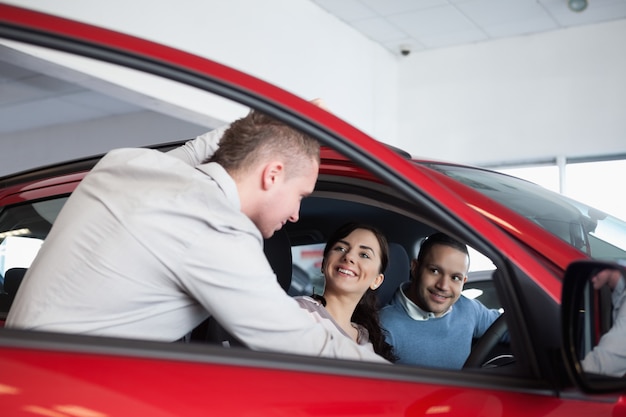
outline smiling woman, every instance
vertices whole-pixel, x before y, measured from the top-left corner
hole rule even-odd
[[[316,319],[339,331],[343,335],[362,345],[366,345],[380,355],[391,361],[395,359],[390,345],[386,343],[378,316],[378,304],[375,290],[383,283],[389,257],[388,243],[382,232],[370,225],[351,222],[341,226],[330,235],[324,248],[321,269],[325,283],[323,294],[311,294],[311,297],[296,297],[302,307],[310,311]]]

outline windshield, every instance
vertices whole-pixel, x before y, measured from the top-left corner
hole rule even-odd
[[[431,168],[436,170],[472,188],[529,219],[555,235],[588,254],[594,258],[608,260],[626,260],[626,222],[587,205],[546,189],[533,183],[514,177],[496,172],[474,168],[440,164],[426,164]]]

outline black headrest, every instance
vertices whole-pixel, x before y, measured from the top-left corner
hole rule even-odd
[[[382,307],[390,302],[395,292],[402,283],[409,280],[410,270],[410,260],[406,251],[402,245],[394,242],[389,242],[389,261],[386,269],[384,273],[385,277],[383,282],[380,287],[376,290],[379,306]]]
[[[292,274],[292,259],[291,244],[287,233],[283,227],[271,237],[264,241],[264,252],[273,270],[277,277],[278,282],[285,291],[288,291],[291,284]]]
[[[25,274],[28,268],[10,268],[5,272],[4,281],[4,291],[8,294],[13,297],[15,296]]]

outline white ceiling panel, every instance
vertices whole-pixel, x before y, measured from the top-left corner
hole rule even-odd
[[[360,20],[352,23],[352,26],[364,34],[371,39],[377,42],[383,43],[388,41],[392,41],[405,38],[406,37],[406,33],[385,19],[374,18],[372,19]]]
[[[46,99],[26,102],[3,109],[0,120],[0,133],[9,133],[55,125],[76,122],[103,117],[102,111],[57,98]]]
[[[590,24],[626,18],[626,0],[590,0],[587,9],[580,13],[574,13],[562,7],[562,1],[556,0],[541,0],[541,3],[555,20],[560,27],[566,27]]]
[[[0,60],[0,119],[0,133],[11,133],[53,125],[69,123],[138,111],[141,107],[108,96],[49,75],[40,74],[22,67],[15,66],[5,61]]]
[[[375,0],[362,0],[361,2],[375,12],[379,16],[387,16],[406,13],[413,11],[431,8],[448,4],[447,0],[389,0],[385,1]]]
[[[403,14],[391,16],[388,19],[411,36],[419,40],[421,37],[478,30],[474,23],[461,13],[457,8],[448,5],[446,6],[433,8],[417,11],[408,12]]]
[[[520,22],[539,19],[548,17],[544,8],[539,5],[536,0],[473,0],[457,4],[456,7],[479,27],[507,24],[511,22]]]
[[[0,108],[33,100],[41,99],[42,95],[40,90],[29,85],[15,82],[3,82],[0,86]]]
[[[462,43],[486,41],[487,37],[482,31],[471,29],[467,30],[463,30],[452,32],[453,31],[439,33],[427,34],[420,37],[420,41],[427,49],[432,49],[457,45]]]
[[[540,32],[546,32],[557,28],[553,20],[545,16],[536,16],[531,19],[488,25],[483,28],[489,38],[499,38],[519,36]]]
[[[626,0],[590,0],[587,8],[581,12],[573,12],[568,6],[567,0],[311,0],[319,6],[397,55],[404,46],[411,45],[412,51],[416,51],[485,41],[506,37],[519,36],[620,19],[626,19]]]
[[[142,108],[131,104],[94,91],[85,90],[71,95],[67,95],[63,97],[63,100],[69,103],[89,108],[104,115],[112,115],[133,112],[143,110]]]
[[[74,85],[42,74],[38,74],[34,72],[0,61],[0,107],[48,98],[77,91],[79,89]]]
[[[317,4],[330,13],[342,20],[348,22],[378,17],[378,15],[370,8],[358,0],[314,0]]]
[[[0,83],[11,81],[22,78],[26,78],[36,74],[23,68],[16,66],[4,61],[0,60]]]

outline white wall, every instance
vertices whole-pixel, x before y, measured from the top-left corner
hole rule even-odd
[[[400,110],[399,115],[401,146],[416,155],[477,164],[527,160],[558,156],[579,156],[626,153],[626,19],[607,23],[465,46],[412,54],[400,66]]]

